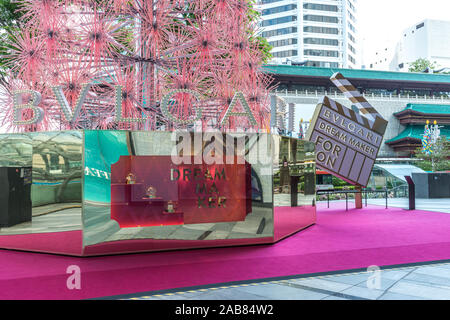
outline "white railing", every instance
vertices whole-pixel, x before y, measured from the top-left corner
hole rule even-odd
[[[421,102],[432,102],[437,103],[441,102],[450,103],[450,97],[446,96],[415,95],[403,94],[404,95],[384,94],[373,94],[363,94],[364,97],[369,100],[373,99],[382,100],[406,101],[410,102],[414,101]],[[316,90],[317,91],[299,90],[292,91],[284,90],[275,90],[274,93],[282,97],[296,97],[317,98],[321,97],[325,95],[329,97],[333,97],[336,99],[347,99],[342,93],[322,91]]]

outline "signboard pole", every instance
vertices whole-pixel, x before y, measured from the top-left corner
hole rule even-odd
[[[355,189],[358,192],[356,193],[355,194],[355,208],[358,209],[362,209],[362,195],[361,190],[362,192],[362,187],[360,186],[356,186]]]
[[[405,178],[408,184],[409,198],[409,210],[415,210],[415,184],[410,176],[405,176]]]

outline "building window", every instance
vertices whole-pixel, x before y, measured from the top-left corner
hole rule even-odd
[[[339,34],[339,30],[336,28],[317,27],[313,26],[305,26],[304,28],[304,32],[320,33],[331,34]]]
[[[356,54],[356,51],[354,47],[349,44],[348,43],[348,47],[351,52],[355,54]]]
[[[305,21],[314,21],[328,23],[338,23],[338,19],[337,17],[333,17],[316,15],[305,15],[304,18]]]
[[[347,0],[348,5],[354,12],[355,10],[355,8],[351,2]]]
[[[348,57],[349,61],[353,63],[354,64],[356,64],[356,60],[350,55],[348,55]]]
[[[305,8],[303,9],[316,10],[323,11],[338,12],[338,6],[332,5],[317,4],[309,3],[305,3],[303,7]]]
[[[297,31],[297,27],[286,27],[288,28],[284,28],[273,30],[262,32],[262,37],[266,38],[276,36],[294,33],[298,32]]]
[[[352,34],[348,33],[348,37],[351,41],[355,43],[356,42],[354,36]]]
[[[339,66],[340,65],[336,62],[332,62],[314,61],[306,61],[308,62],[304,65],[311,67],[321,67],[338,68]]]
[[[306,49],[308,50],[304,50],[304,54],[307,55],[313,56],[330,57],[337,57],[339,56],[339,52],[338,51],[324,50]]]
[[[285,0],[261,0],[261,4],[268,4],[278,2],[283,1]]]
[[[355,18],[349,10],[347,10],[348,15],[353,22],[356,22],[356,19]]]
[[[288,45],[297,44],[298,42],[299,41],[295,38],[290,38],[292,39],[285,39],[269,42],[269,44],[273,47],[287,46]]]
[[[298,51],[296,50],[289,50],[285,51],[273,52],[272,54],[274,58],[280,58],[296,56],[298,55]]]
[[[349,22],[348,23],[348,27],[349,27],[351,31],[356,32],[356,30],[354,26]]]
[[[263,16],[273,14],[284,12],[296,9],[298,5],[294,4],[290,4],[288,5],[280,6],[268,9],[266,9],[262,10],[262,14]]]
[[[264,27],[269,26],[276,25],[284,23],[292,22],[297,20],[297,16],[286,16],[284,17],[276,18],[262,21],[262,24],[260,24]]]
[[[337,46],[339,45],[339,41],[335,39],[331,39],[315,38],[304,38],[304,43],[307,44],[324,45],[333,46]]]

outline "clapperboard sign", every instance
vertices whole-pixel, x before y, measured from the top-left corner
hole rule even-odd
[[[386,130],[387,122],[350,82],[339,73],[332,75],[331,80],[357,108],[359,112],[354,111],[325,96],[320,101],[315,111],[306,139],[315,143],[316,147],[316,166],[352,184],[366,187]]]

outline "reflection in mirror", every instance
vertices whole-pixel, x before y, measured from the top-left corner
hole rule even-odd
[[[307,227],[315,223],[316,218],[315,197],[315,167],[314,144],[303,140],[280,136],[274,136],[275,144],[278,146],[277,161],[274,165],[273,171],[274,191],[274,214],[276,223],[275,228],[275,240],[281,239],[291,234]]]
[[[0,186],[1,190],[0,205],[3,209],[0,215],[0,246],[7,247],[27,246],[28,250],[32,247],[36,250],[64,252],[64,247],[68,248],[68,253],[81,254],[81,219],[82,203],[81,198],[82,140],[82,133],[75,131],[63,132],[34,132],[18,134],[6,134],[0,135]],[[15,235],[33,235],[33,237],[21,237],[20,241],[13,237],[5,237]],[[44,241],[45,235],[52,234],[52,240]],[[65,232],[75,232],[69,234]]]

